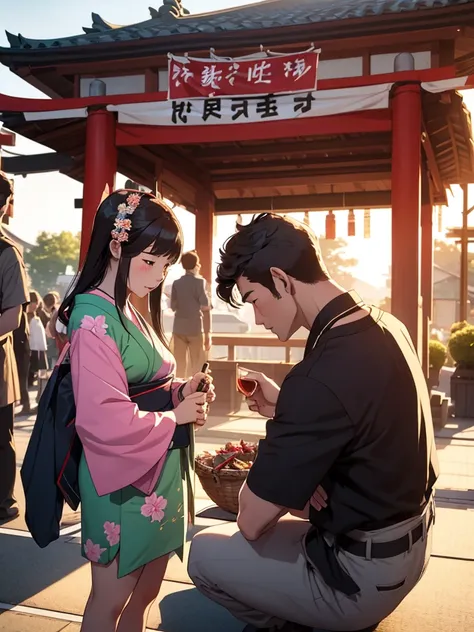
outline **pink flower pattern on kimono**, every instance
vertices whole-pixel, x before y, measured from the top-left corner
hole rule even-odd
[[[113,522],[106,521],[104,524],[104,532],[110,545],[113,546],[119,543],[120,539],[120,525],[116,524]]]
[[[141,508],[141,514],[145,517],[150,517],[152,522],[156,521],[161,522],[164,517],[164,510],[167,505],[167,500],[161,496],[157,497],[156,492],[146,497],[145,502]]]
[[[82,320],[80,326],[82,329],[86,329],[99,336],[103,336],[106,335],[106,330],[108,326],[104,315],[100,315],[94,318],[93,316],[85,315]]]
[[[107,548],[101,548],[99,544],[94,544],[89,538],[85,544],[84,548],[86,557],[92,562],[98,563],[102,554]]]

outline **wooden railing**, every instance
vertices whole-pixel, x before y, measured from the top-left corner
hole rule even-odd
[[[235,361],[235,348],[240,346],[257,347],[279,347],[285,349],[285,362],[291,363],[291,348],[304,348],[307,339],[301,338],[294,338],[285,342],[280,341],[275,335],[235,334],[212,333],[213,346],[227,346],[228,350],[227,360],[231,361]]]

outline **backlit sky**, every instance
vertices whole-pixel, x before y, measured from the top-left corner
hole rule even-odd
[[[8,3],[8,11],[2,11],[1,29],[36,39],[60,37],[82,33],[82,26],[91,26],[91,12],[97,13],[105,20],[115,24],[127,24],[139,22],[149,19],[148,5],[158,9],[162,0],[137,0],[133,2],[118,2],[114,0],[85,0],[75,3],[58,0],[18,0]],[[53,173],[15,178],[15,217],[9,226],[13,232],[27,241],[34,242],[39,231],[59,232],[63,230],[80,231],[81,211],[74,209],[74,199],[82,197],[82,185],[63,175]],[[362,213],[357,213],[356,237],[348,239],[348,256],[355,257],[360,261],[355,273],[359,278],[376,286],[384,286],[390,263],[390,213],[386,210],[372,211],[371,240],[362,239]],[[45,97],[40,92],[0,65],[0,93],[25,97]],[[219,0],[185,0],[184,5],[193,13],[216,10],[246,4],[246,2]],[[186,249],[194,248],[194,216],[183,209],[175,209],[184,231]],[[233,232],[235,216],[219,217],[215,242],[215,253],[224,240]],[[449,211],[444,213],[445,226],[460,225],[460,195],[456,195]],[[17,146],[11,150],[23,154],[42,153],[44,147],[17,136]],[[347,212],[336,213],[338,237],[347,237]],[[311,213],[311,224],[318,234],[324,234],[324,213]],[[474,106],[472,91],[465,92],[467,104]],[[0,46],[9,46],[3,30],[0,34]],[[117,179],[117,186],[122,186],[124,181],[120,175]],[[303,214],[299,213],[294,216],[302,220]],[[7,0],[0,0],[0,5],[7,4]]]

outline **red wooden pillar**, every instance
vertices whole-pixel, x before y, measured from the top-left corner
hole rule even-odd
[[[212,285],[215,275],[215,271],[212,260],[214,223],[214,196],[212,192],[206,189],[200,189],[196,195],[196,238],[195,240],[196,250],[199,256],[201,264],[201,275]]]
[[[433,297],[433,207],[431,202],[424,202],[421,208],[421,226],[422,230],[421,241],[421,284],[422,306],[422,323],[423,333],[422,342],[423,346],[422,353],[422,365],[426,376],[429,376],[429,343],[432,319]]]
[[[115,141],[115,114],[104,109],[89,109],[86,127],[86,139],[84,173],[83,208],[80,259],[81,267],[89,245],[95,215],[101,200],[106,185],[108,185],[110,192],[114,191],[117,166],[117,151]]]
[[[393,140],[392,151],[392,283],[391,312],[406,325],[416,348],[420,352],[421,336],[420,291],[420,211],[421,175],[420,162],[421,140],[421,93],[419,85],[407,84],[394,87],[392,99],[392,136]]]

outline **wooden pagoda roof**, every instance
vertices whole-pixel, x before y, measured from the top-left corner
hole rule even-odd
[[[453,44],[454,67],[462,60],[462,70],[474,68],[474,0],[271,0],[217,12],[189,15],[178,0],[165,0],[159,9],[150,9],[151,19],[126,26],[112,25],[93,13],[93,24],[80,35],[48,40],[36,40],[8,34],[10,48],[0,48],[0,61],[51,96],[73,97],[74,75],[80,76],[100,66],[116,66],[116,60],[123,60],[127,68],[165,65],[167,52],[204,51],[212,45],[222,54],[243,54],[254,51],[257,44],[301,50],[301,42],[314,42],[328,52],[340,54],[341,46],[351,50],[369,49],[376,40],[384,45],[395,45],[411,32],[414,41],[426,42],[446,38]],[[159,144],[150,140],[139,146],[119,146],[118,171],[152,189],[159,171],[163,195],[191,210],[196,208],[196,190],[205,183],[214,188],[217,212],[267,210],[381,207],[390,205],[391,179],[391,135],[389,125],[383,132],[357,133],[329,133],[261,141],[249,140],[220,143],[218,133],[205,143]],[[424,154],[432,184],[433,202],[446,203],[446,188],[454,184],[471,183],[474,179],[474,155],[470,115],[459,94],[452,91],[439,94],[423,92]],[[61,172],[80,181],[83,177],[85,119],[38,120],[27,122],[22,115],[4,112],[1,117],[7,127],[68,157]]]
[[[265,0],[259,3],[214,12],[191,15],[183,6],[181,0],[164,0],[163,5],[157,9],[150,8],[151,19],[130,25],[120,26],[112,24],[96,14],[92,14],[92,26],[83,28],[84,33],[74,36],[49,39],[34,39],[6,32],[11,48],[0,48],[0,57],[8,66],[25,59],[51,58],[51,52],[58,57],[60,49],[68,49],[68,53],[72,54],[71,48],[97,52],[97,45],[102,45],[100,56],[105,59],[117,55],[109,45],[150,41],[157,47],[156,53],[173,50],[173,44],[182,49],[184,41],[188,50],[198,47],[212,35],[214,45],[227,40],[231,34],[242,35],[247,38],[257,30],[263,44],[267,33],[271,38],[275,31],[285,27],[288,42],[298,40],[298,36],[315,41],[385,32],[400,33],[407,25],[407,21],[413,23],[411,28],[427,29],[450,25],[464,25],[467,18],[473,19],[474,0],[297,0]]]

